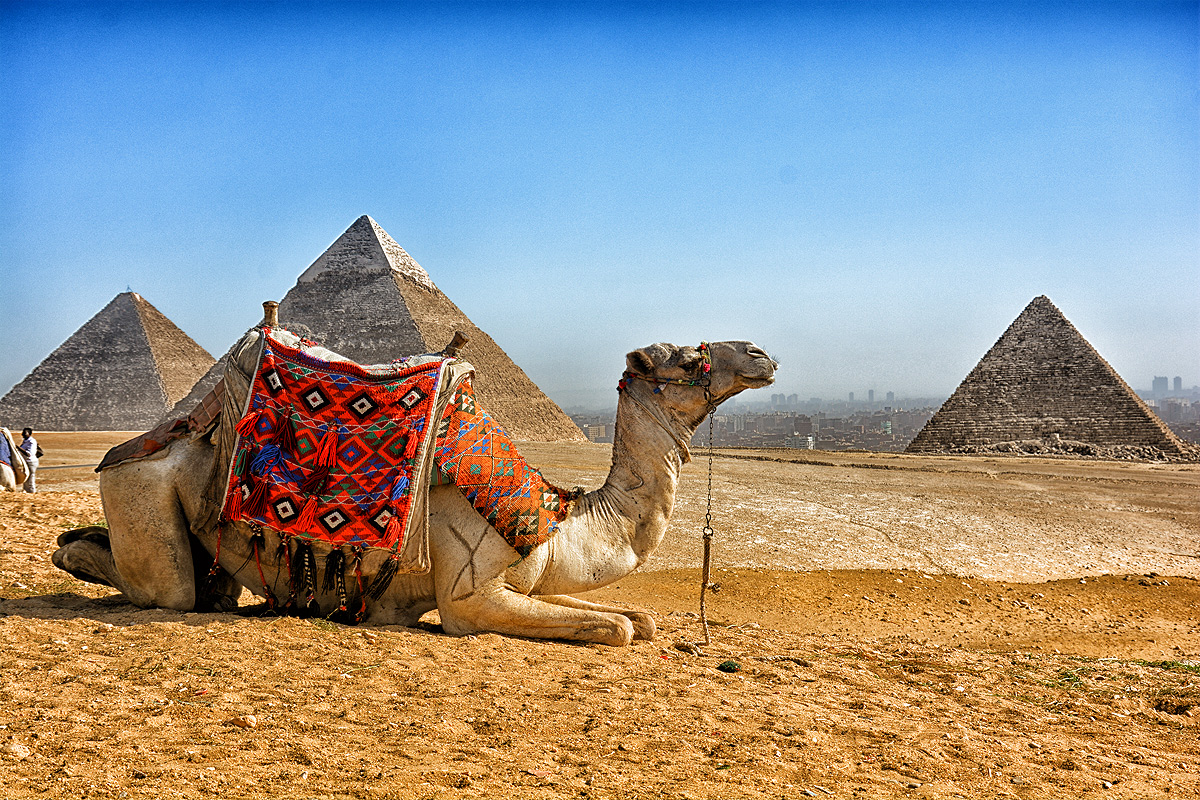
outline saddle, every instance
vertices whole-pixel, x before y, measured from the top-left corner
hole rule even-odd
[[[174,420],[111,450],[98,469],[152,454],[177,438],[210,435],[216,451],[204,512],[191,522],[193,532],[237,522],[277,532],[305,570],[314,545],[325,551],[325,574],[340,574],[342,565],[358,565],[367,549],[387,551],[387,559],[365,594],[378,597],[395,574],[428,572],[428,494],[430,485],[453,484],[522,557],[555,534],[578,493],[554,487],[522,457],[507,434],[480,405],[472,388],[473,366],[451,354],[428,354],[363,366],[280,328],[265,327],[249,332],[232,351],[221,383],[186,420]]]

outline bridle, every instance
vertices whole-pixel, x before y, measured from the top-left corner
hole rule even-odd
[[[676,445],[684,464],[692,460],[687,441],[682,437],[660,416],[661,412],[640,400],[634,393],[625,391],[633,378],[655,384],[654,393],[659,395],[667,384],[703,388],[706,410],[709,422],[708,453],[708,489],[705,522],[702,532],[703,540],[703,566],[699,604],[701,621],[704,633],[704,645],[711,644],[706,612],[706,592],[710,585],[711,563],[711,544],[714,534],[712,526],[712,476],[713,454],[713,425],[716,406],[712,401],[711,390],[711,360],[708,342],[702,341],[698,348],[703,360],[701,372],[696,379],[670,379],[644,375],[626,370],[618,383],[617,389],[641,408],[661,427],[669,434]]]
[[[670,424],[664,419],[660,410],[644,402],[631,392],[627,392],[631,380],[635,379],[654,384],[654,394],[660,394],[667,385],[676,385],[703,388],[706,410],[706,414],[710,419],[710,435],[712,415],[715,410],[711,394],[711,372],[712,368],[709,343],[702,341],[698,348],[702,358],[702,365],[697,378],[674,379],[637,373],[627,369],[618,382],[617,389],[641,408],[662,428],[670,435],[678,450],[684,463],[691,461],[690,449],[686,439],[678,434]]]

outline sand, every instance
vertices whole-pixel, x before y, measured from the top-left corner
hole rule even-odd
[[[1196,466],[1058,460],[737,451],[714,459],[715,592],[707,598],[712,643],[694,654],[676,646],[703,636],[696,614],[706,460],[688,465],[671,533],[644,569],[592,595],[655,613],[660,637],[619,649],[495,636],[447,637],[431,613],[418,628],[368,628],[269,616],[246,593],[241,614],[209,615],[137,609],[112,590],[76,581],[48,562],[58,532],[103,519],[94,477],[85,467],[41,470],[39,495],[0,495],[0,797],[575,798],[1018,797],[1190,797],[1200,793],[1200,472]],[[607,467],[607,451],[590,445],[528,445],[521,448],[557,482],[595,486]],[[45,434],[43,467],[93,463],[121,434]]]

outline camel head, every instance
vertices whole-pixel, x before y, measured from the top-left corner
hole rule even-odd
[[[630,352],[627,356],[627,369],[619,388],[624,389],[632,381],[643,382],[649,385],[675,417],[694,429],[705,417],[710,407],[715,407],[744,390],[771,385],[778,365],[765,351],[749,341],[725,341],[703,344],[699,347],[658,343]]]

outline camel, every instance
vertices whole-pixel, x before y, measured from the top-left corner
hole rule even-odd
[[[19,491],[27,477],[27,464],[18,449],[14,439],[9,429],[0,427],[0,434],[6,441],[9,447],[12,464],[0,463],[0,490],[7,491]]]
[[[655,637],[655,625],[650,614],[588,602],[572,595],[610,584],[640,567],[663,540],[671,516],[682,465],[690,459],[688,441],[710,410],[743,390],[772,384],[777,365],[764,350],[747,341],[722,341],[700,348],[659,343],[629,352],[619,398],[611,469],[602,487],[579,496],[556,534],[522,559],[454,486],[433,486],[429,491],[429,572],[396,575],[383,595],[368,602],[365,624],[413,626],[426,612],[438,609],[443,631],[454,636],[490,632],[539,639],[557,639],[617,646]],[[195,524],[204,513],[202,496],[217,464],[213,444],[206,438],[183,438],[148,458],[123,463],[100,472],[100,491],[108,526],[73,530],[62,535],[52,563],[81,579],[118,588],[134,605],[181,610],[233,610],[243,586],[259,597],[281,596],[288,588],[287,553],[278,550],[280,538],[268,529],[258,562],[250,528],[242,523],[227,525],[218,549],[215,527]],[[252,374],[244,354],[254,351],[252,330],[227,367]],[[368,551],[361,568],[368,578],[380,569],[384,554]],[[337,597],[318,589],[316,600],[323,614],[338,606]]]

